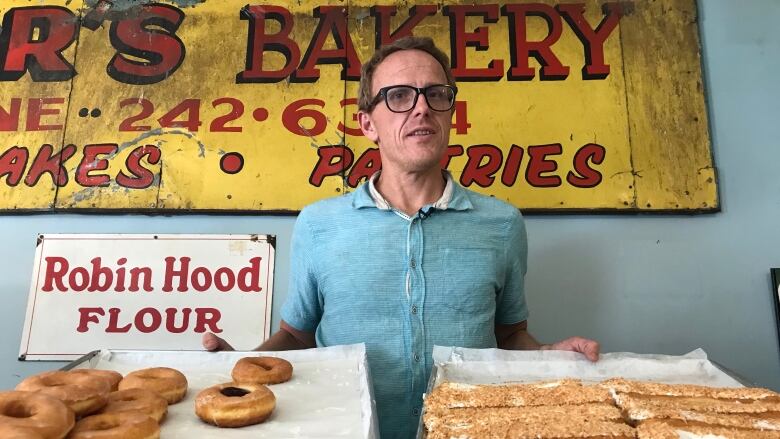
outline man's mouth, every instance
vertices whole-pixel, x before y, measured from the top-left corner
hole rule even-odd
[[[417,129],[412,131],[406,136],[426,136],[431,135],[435,133],[436,132],[430,129]]]

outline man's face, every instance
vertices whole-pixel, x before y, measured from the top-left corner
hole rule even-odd
[[[448,145],[451,126],[451,111],[435,111],[428,107],[425,97],[421,95],[412,109],[403,113],[395,113],[389,110],[383,100],[379,101],[369,113],[359,113],[360,128],[368,138],[378,144],[382,161],[382,169],[392,172],[423,172],[437,169]],[[421,88],[436,84],[447,84],[446,74],[440,64],[428,53],[418,50],[403,50],[391,54],[380,63],[374,72],[372,83],[372,97],[376,95],[382,87],[397,85],[407,85]]]

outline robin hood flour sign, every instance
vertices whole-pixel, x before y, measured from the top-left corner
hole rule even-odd
[[[351,191],[382,165],[376,146],[363,137],[356,124],[356,97],[360,66],[378,46],[408,35],[431,36],[448,55],[459,86],[448,153],[441,163],[466,187],[504,199],[525,210],[717,211],[717,175],[712,161],[701,71],[695,0],[621,1],[464,1],[422,2],[338,0],[295,2],[212,0],[188,0],[149,2],[124,0],[0,0],[0,210],[7,212],[69,210],[185,212],[194,211],[297,211],[310,202]]]
[[[269,336],[272,300],[275,241],[273,237],[262,235],[43,235],[39,237],[19,358],[71,360],[95,349],[201,349],[201,336],[205,331],[228,334],[236,349],[252,349]]]

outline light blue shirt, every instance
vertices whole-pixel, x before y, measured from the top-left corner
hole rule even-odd
[[[433,345],[485,348],[496,347],[494,324],[513,324],[526,320],[528,315],[523,289],[527,251],[525,226],[518,209],[504,202],[461,188],[447,173],[447,184],[442,198],[411,217],[392,208],[375,189],[373,179],[347,195],[318,202],[307,207],[298,216],[292,239],[290,289],[281,313],[281,318],[298,330],[316,333],[317,346],[365,343],[375,393],[381,435],[383,439],[414,437],[431,368]]]

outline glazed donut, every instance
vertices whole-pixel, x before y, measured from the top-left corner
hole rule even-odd
[[[186,377],[179,371],[171,368],[163,367],[155,367],[132,372],[126,376],[119,384],[119,390],[124,390],[134,388],[140,388],[149,390],[154,392],[166,399],[169,404],[175,404],[183,399],[187,391],[188,385]]]
[[[275,384],[285,382],[291,379],[293,369],[291,363],[283,359],[274,357],[246,357],[239,360],[235,365],[232,371],[232,377],[235,383],[260,384]]]
[[[138,388],[131,388],[110,393],[108,396],[108,403],[100,413],[135,412],[139,412],[149,416],[159,423],[163,420],[167,413],[168,404],[166,399],[154,392],[149,390]]]
[[[40,392],[58,399],[65,403],[79,417],[85,416],[94,413],[104,407],[107,401],[107,396],[110,391],[110,384],[106,380],[83,374],[76,374],[65,371],[53,371],[43,373],[26,378],[16,386],[16,390]]]
[[[75,416],[72,410],[61,401],[53,397],[40,393],[17,391],[0,392],[0,438],[26,438],[61,439],[73,428],[75,421]]]
[[[27,429],[20,427],[11,426],[3,424],[0,424],[0,436],[4,439],[46,439],[36,432],[32,430]]]
[[[71,372],[77,374],[85,374],[88,376],[93,376],[98,377],[104,379],[108,381],[112,392],[117,390],[119,382],[123,379],[123,375],[118,372],[110,370],[90,369],[83,369],[72,369]]]
[[[195,407],[196,415],[205,422],[220,427],[241,427],[263,422],[270,416],[275,407],[275,396],[266,386],[231,383],[225,383],[204,389],[196,396]]]
[[[158,439],[160,436],[160,426],[150,417],[141,413],[127,412],[118,412],[95,415],[80,420],[75,426],[68,437],[68,439]]]

